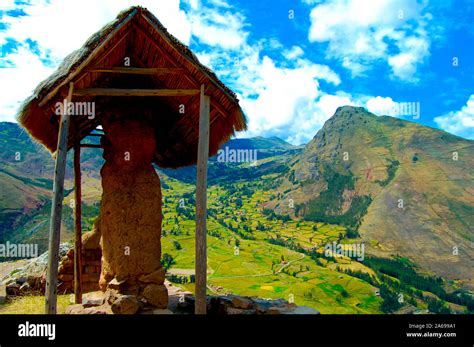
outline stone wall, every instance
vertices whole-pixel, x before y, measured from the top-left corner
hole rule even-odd
[[[32,295],[44,295],[45,291],[46,277],[48,255],[47,252],[36,258],[32,259],[26,266],[19,268],[13,273],[0,280],[0,284],[5,286],[7,296]],[[100,246],[100,233],[96,230],[83,234],[82,241],[83,246],[82,255],[82,289],[84,293],[99,290],[99,281],[101,270],[101,258],[102,254]],[[74,250],[70,245],[65,243],[60,245],[60,259],[58,273],[58,294],[74,293]]]
[[[87,292],[99,290],[99,282],[101,270],[101,260],[102,254],[100,246],[100,233],[96,230],[83,234],[82,241],[82,273],[81,280],[83,293]],[[66,255],[61,258],[58,273],[58,294],[74,293],[74,248],[71,248]]]

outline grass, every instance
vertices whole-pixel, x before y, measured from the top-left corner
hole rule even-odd
[[[0,314],[44,314],[45,296],[20,296],[12,299],[10,302],[0,306]],[[69,302],[70,295],[57,295],[57,311],[60,315],[65,313],[66,307],[70,305],[70,300]]]

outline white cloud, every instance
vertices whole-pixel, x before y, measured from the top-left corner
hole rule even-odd
[[[41,61],[38,56],[34,54],[29,50],[21,46],[16,52],[8,54],[5,59],[10,61],[14,61],[16,65],[15,68],[0,68],[0,120],[14,122],[15,116],[22,101],[28,97],[32,93],[38,82],[46,78],[52,73],[54,69],[46,67]]]
[[[241,104],[249,119],[249,130],[244,136],[254,136],[264,134],[268,136],[279,136],[293,143],[303,143],[313,137],[315,132],[319,129],[328,117],[327,113],[319,107],[318,100],[322,95],[319,84],[320,79],[337,86],[340,82],[339,76],[326,66],[313,63],[304,59],[297,59],[292,67],[280,66],[273,60],[267,56],[259,57],[260,51],[254,47],[249,49],[249,54],[231,73],[235,78],[236,89],[240,91],[239,96]]]
[[[474,94],[472,94],[466,104],[466,105],[461,108],[461,110],[449,112],[448,114],[434,118],[434,120],[438,125],[442,129],[459,136],[469,139],[474,139]]]
[[[0,66],[7,66],[0,69],[0,76],[2,92],[0,100],[0,120],[6,121],[13,121],[21,102],[30,95],[33,89],[55,69],[45,65],[40,59],[48,57],[51,66],[57,66],[67,54],[81,47],[89,37],[107,23],[114,19],[120,11],[133,5],[140,5],[147,8],[156,15],[169,31],[183,42],[189,44],[191,33],[191,26],[184,12],[179,7],[179,0],[156,1],[152,0],[105,0],[101,1],[89,0],[74,1],[52,0],[39,0],[29,5],[22,7],[27,16],[13,17],[4,14],[2,22],[9,25],[5,31],[0,31],[0,47],[4,44],[7,38],[15,39],[19,44],[14,51],[2,58]],[[29,39],[37,43],[39,51],[39,56],[31,51],[25,40]],[[2,3],[2,8],[12,9],[18,7],[11,3]]]
[[[394,101],[393,101],[391,97],[385,97],[377,96],[366,101],[366,109],[372,113],[379,115],[386,115],[390,112],[389,111],[397,107],[398,103]]]
[[[293,60],[300,57],[304,55],[304,52],[302,48],[298,46],[294,46],[290,49],[286,50],[283,51],[283,56],[288,60]]]
[[[241,104],[249,119],[249,131],[244,136],[275,135],[298,144],[309,140],[340,105],[353,104],[351,96],[343,93],[327,94],[320,89],[319,81],[323,80],[337,87],[341,82],[339,76],[326,65],[315,64],[305,58],[305,53],[301,47],[295,46],[285,49],[274,37],[250,43],[245,17],[223,0],[213,1],[212,7],[204,6],[200,0],[187,0],[189,5],[187,14],[180,10],[178,1],[143,1],[137,2],[157,16],[169,30],[186,44],[190,44],[201,61],[215,70],[220,77],[234,90],[238,92]],[[98,10],[89,16],[87,3],[70,3],[67,7],[59,0],[52,0],[49,4],[45,0],[29,10],[30,17],[19,19],[9,18],[11,26],[7,33],[1,33],[0,40],[8,35],[21,42],[28,38],[37,42],[43,59],[47,51],[54,61],[59,62],[65,55],[81,46],[90,35],[116,16],[119,11],[131,5],[131,0],[105,0],[99,4],[89,4]],[[31,52],[24,43],[6,58],[16,64],[13,69],[0,69],[3,89],[8,86],[9,90],[1,92],[4,97],[0,100],[0,115],[6,115],[8,120],[12,120],[19,102],[29,95],[34,87],[52,72],[52,68],[44,66],[39,57]],[[280,62],[263,53],[265,49],[279,51],[287,60]],[[59,22],[50,19],[60,17]]]
[[[323,98],[321,106],[325,109],[319,107],[318,101],[323,95],[318,81],[323,80],[336,86],[341,82],[339,76],[326,65],[315,64],[305,58],[305,53],[301,47],[295,46],[286,49],[276,39],[272,38],[249,43],[246,28],[245,18],[231,9],[226,8],[226,12],[232,10],[237,19],[226,19],[230,23],[240,24],[227,26],[234,32],[229,37],[239,36],[243,39],[236,47],[210,42],[210,48],[199,45],[196,53],[200,60],[211,68],[237,92],[243,109],[249,119],[248,132],[239,135],[247,137],[260,135],[269,136],[278,136],[293,143],[302,143],[308,141],[332,114],[328,115],[327,97]],[[272,51],[279,51],[287,60],[280,62],[263,53],[265,49]],[[200,14],[195,20],[204,19]],[[200,37],[200,43],[207,42]]]
[[[198,38],[201,43],[211,46],[218,46],[225,49],[239,49],[246,41],[248,34],[244,29],[244,23],[245,19],[239,12],[234,12],[226,2],[222,0],[217,1],[215,0],[213,2],[214,7],[208,7],[204,8],[200,2],[196,2],[192,4],[190,13],[188,13],[188,18],[191,26],[192,34]]]
[[[328,43],[326,54],[328,58],[334,58],[340,60],[343,66],[351,71],[353,76],[358,76],[370,69],[375,62],[386,62],[391,69],[392,77],[407,81],[417,81],[416,72],[418,67],[429,55],[430,40],[425,29],[431,16],[421,14],[426,2],[419,3],[408,0],[380,0],[376,1],[356,0],[331,0],[326,2],[316,4],[310,13],[311,25],[308,38],[311,42]]]
[[[0,5],[0,10],[5,11],[7,11],[15,8],[16,7],[15,2],[15,0],[2,0],[1,4]]]
[[[156,1],[150,0],[104,0],[100,1],[90,0],[73,1],[53,0],[39,0],[29,5],[22,7],[28,16],[17,17],[3,16],[2,21],[9,25],[8,29],[0,34],[0,45],[5,41],[6,37],[10,37],[20,42],[29,39],[36,41],[41,49],[50,51],[54,60],[63,59],[66,55],[82,46],[91,35],[116,17],[119,12],[133,5],[140,5],[147,8],[158,17],[171,33],[185,43],[189,43],[191,30],[185,14],[179,7],[179,0]]]

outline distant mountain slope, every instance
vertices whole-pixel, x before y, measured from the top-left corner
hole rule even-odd
[[[208,184],[232,182],[245,179],[254,179],[260,176],[266,172],[271,173],[282,172],[287,170],[287,162],[293,156],[301,151],[303,147],[292,145],[277,137],[264,138],[263,137],[232,139],[221,146],[222,153],[236,151],[253,151],[251,159],[257,159],[258,166],[251,166],[247,163],[238,162],[236,163],[219,161],[219,153],[210,159],[208,166]],[[196,170],[195,165],[174,170],[169,168],[160,171],[171,177],[189,183],[194,182],[196,177]],[[272,158],[272,160],[267,159]]]
[[[474,253],[472,247],[474,236],[474,142],[429,127],[387,116],[379,117],[359,108],[345,106],[338,109],[334,116],[328,120],[300,155],[296,156],[290,165],[290,170],[279,189],[281,198],[275,201],[276,209],[283,213],[293,213],[286,204],[290,198],[294,200],[296,214],[307,219],[341,224],[347,226],[355,236],[359,233],[373,254],[384,256],[399,254],[410,258],[424,269],[452,279],[460,279],[473,285]]]
[[[0,122],[0,184],[2,188],[0,192],[0,244],[7,240],[14,242],[39,242],[41,250],[45,250],[47,238],[54,167],[54,161],[51,155],[40,145],[31,140],[27,133],[15,123]],[[276,137],[269,138],[258,137],[245,139],[232,139],[221,147],[231,150],[257,150],[258,166],[250,167],[248,163],[235,163],[217,162],[216,157],[210,158],[208,177],[209,184],[220,182],[225,183],[257,178],[266,173],[282,172],[287,169],[286,163],[291,157],[291,153],[297,153],[300,149]],[[101,193],[100,171],[103,161],[101,150],[85,148],[81,151],[81,163],[83,187],[83,218],[86,230],[97,216]],[[69,153],[66,170],[65,190],[65,206],[63,218],[64,223],[62,236],[66,239],[72,234],[72,211],[68,206],[73,186],[72,153]],[[166,182],[168,176],[184,182],[194,182],[196,175],[195,167],[191,166],[175,170],[160,170],[162,181]],[[99,138],[94,138],[86,142],[97,142]]]
[[[32,216],[36,211],[41,209],[50,199],[52,183],[53,162],[50,155],[40,146],[33,143],[27,134],[16,123],[1,122],[0,127],[0,183],[2,188],[0,192],[0,242],[11,237],[11,233]]]
[[[227,146],[232,149],[256,149],[260,151],[266,151],[270,150],[277,151],[284,151],[294,149],[297,147],[292,145],[277,137],[272,137],[266,138],[259,136],[260,137],[248,138],[239,138],[231,140],[222,146],[223,147]]]

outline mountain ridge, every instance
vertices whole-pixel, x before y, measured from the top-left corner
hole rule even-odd
[[[278,191],[286,192],[280,201],[274,201],[274,207],[282,213],[293,213],[283,203],[291,198],[296,204],[295,215],[306,219],[330,222],[340,221],[353,230],[353,236],[367,243],[369,252],[386,257],[398,254],[412,258],[426,270],[454,279],[461,279],[472,286],[471,270],[474,263],[474,259],[469,249],[473,236],[472,230],[474,210],[472,169],[473,165],[473,142],[442,131],[415,123],[391,117],[380,117],[369,113],[363,108],[345,106],[338,109],[333,117],[328,120],[300,154],[295,157],[290,165],[290,170]],[[455,245],[459,255],[452,255]]]

